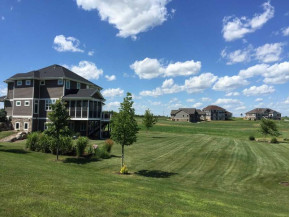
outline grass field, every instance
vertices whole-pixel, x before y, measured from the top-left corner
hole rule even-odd
[[[148,133],[142,129],[138,136],[138,142],[132,146],[125,148],[125,161],[132,175],[119,175],[121,146],[114,144],[112,158],[99,161],[90,161],[61,155],[61,161],[56,162],[54,155],[24,151],[24,141],[13,143],[0,143],[0,184],[0,216],[232,216],[288,216],[288,187],[278,184],[282,181],[288,181],[288,160],[289,144],[285,143],[274,144],[248,141],[248,135],[262,136],[257,133],[258,122],[243,121],[239,120],[224,122],[211,122],[196,124],[171,122],[161,118],[158,124]],[[280,139],[288,137],[288,122],[278,122],[279,127],[283,134]],[[100,145],[103,141],[89,141]]]

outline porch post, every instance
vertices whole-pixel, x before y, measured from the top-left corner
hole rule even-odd
[[[88,138],[88,125],[89,121],[86,121],[86,135]]]

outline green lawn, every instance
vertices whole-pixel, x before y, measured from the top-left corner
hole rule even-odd
[[[211,122],[196,124],[171,122],[161,118],[159,122],[148,134],[142,130],[139,134],[137,143],[130,147],[125,147],[125,161],[132,175],[119,175],[121,146],[114,144],[112,158],[99,161],[78,160],[72,157],[62,156],[62,161],[56,162],[53,155],[34,152],[28,152],[24,150],[24,142],[8,143],[0,143],[0,199],[0,216],[135,216],[264,216],[288,216],[288,187],[278,184],[282,181],[288,181],[288,157],[289,147],[288,143],[275,144],[254,142],[248,140],[249,133],[260,137],[256,132],[258,122],[243,121],[239,120],[224,122]],[[281,138],[288,137],[288,122],[279,122],[280,130],[284,132]],[[104,141],[91,141],[91,143],[100,144]]]
[[[0,131],[0,139],[2,139],[9,136],[16,133],[14,132],[16,131]]]

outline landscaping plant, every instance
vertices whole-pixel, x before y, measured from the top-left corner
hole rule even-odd
[[[137,140],[137,134],[139,130],[139,128],[137,122],[135,118],[135,109],[133,108],[133,104],[132,97],[131,93],[127,93],[127,95],[124,99],[120,106],[119,111],[119,113],[114,113],[111,122],[112,129],[111,133],[111,137],[114,141],[122,146],[122,158],[121,167],[125,166],[124,165],[124,146],[129,146],[136,142]]]
[[[142,122],[145,127],[148,133],[149,128],[153,127],[153,125],[157,123],[158,120],[156,116],[155,118],[154,116],[151,112],[150,114],[150,110],[148,108],[145,112],[144,117],[142,121]]]
[[[88,141],[89,142],[87,137],[79,137],[76,142],[76,148],[77,156],[79,157],[83,155],[86,147],[88,145]]]
[[[105,140],[104,148],[105,147],[107,152],[110,153],[113,145],[114,143],[112,139],[109,139]]]

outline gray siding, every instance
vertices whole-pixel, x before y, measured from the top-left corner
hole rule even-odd
[[[45,83],[45,85],[40,85],[40,98],[59,98],[63,96],[63,86],[57,84],[57,80],[46,80]]]
[[[39,88],[39,83],[41,83],[37,80],[34,80],[34,98],[39,98],[40,93]]]
[[[14,98],[32,98],[33,96],[33,83],[31,79],[31,85],[29,85],[29,86],[25,84],[25,80],[22,80],[22,84],[23,85],[19,86],[16,85],[17,81],[15,81]]]
[[[13,116],[19,116],[23,115],[24,116],[28,116],[32,115],[32,100],[15,100],[14,103],[15,107],[14,105]],[[16,101],[21,101],[21,106],[16,106]],[[26,106],[24,105],[25,101],[30,101],[29,106]]]
[[[9,82],[8,85],[8,86],[7,90],[8,88],[7,93],[7,98],[12,99],[13,99],[13,91],[14,83],[13,82]]]
[[[183,111],[181,111],[177,113],[176,114],[174,118],[176,121],[189,121],[190,119],[189,115]]]
[[[5,111],[7,112],[7,116],[12,116],[12,105],[13,101],[5,101],[4,103]]]
[[[47,111],[45,111],[45,100],[39,100],[39,117],[47,117]]]

